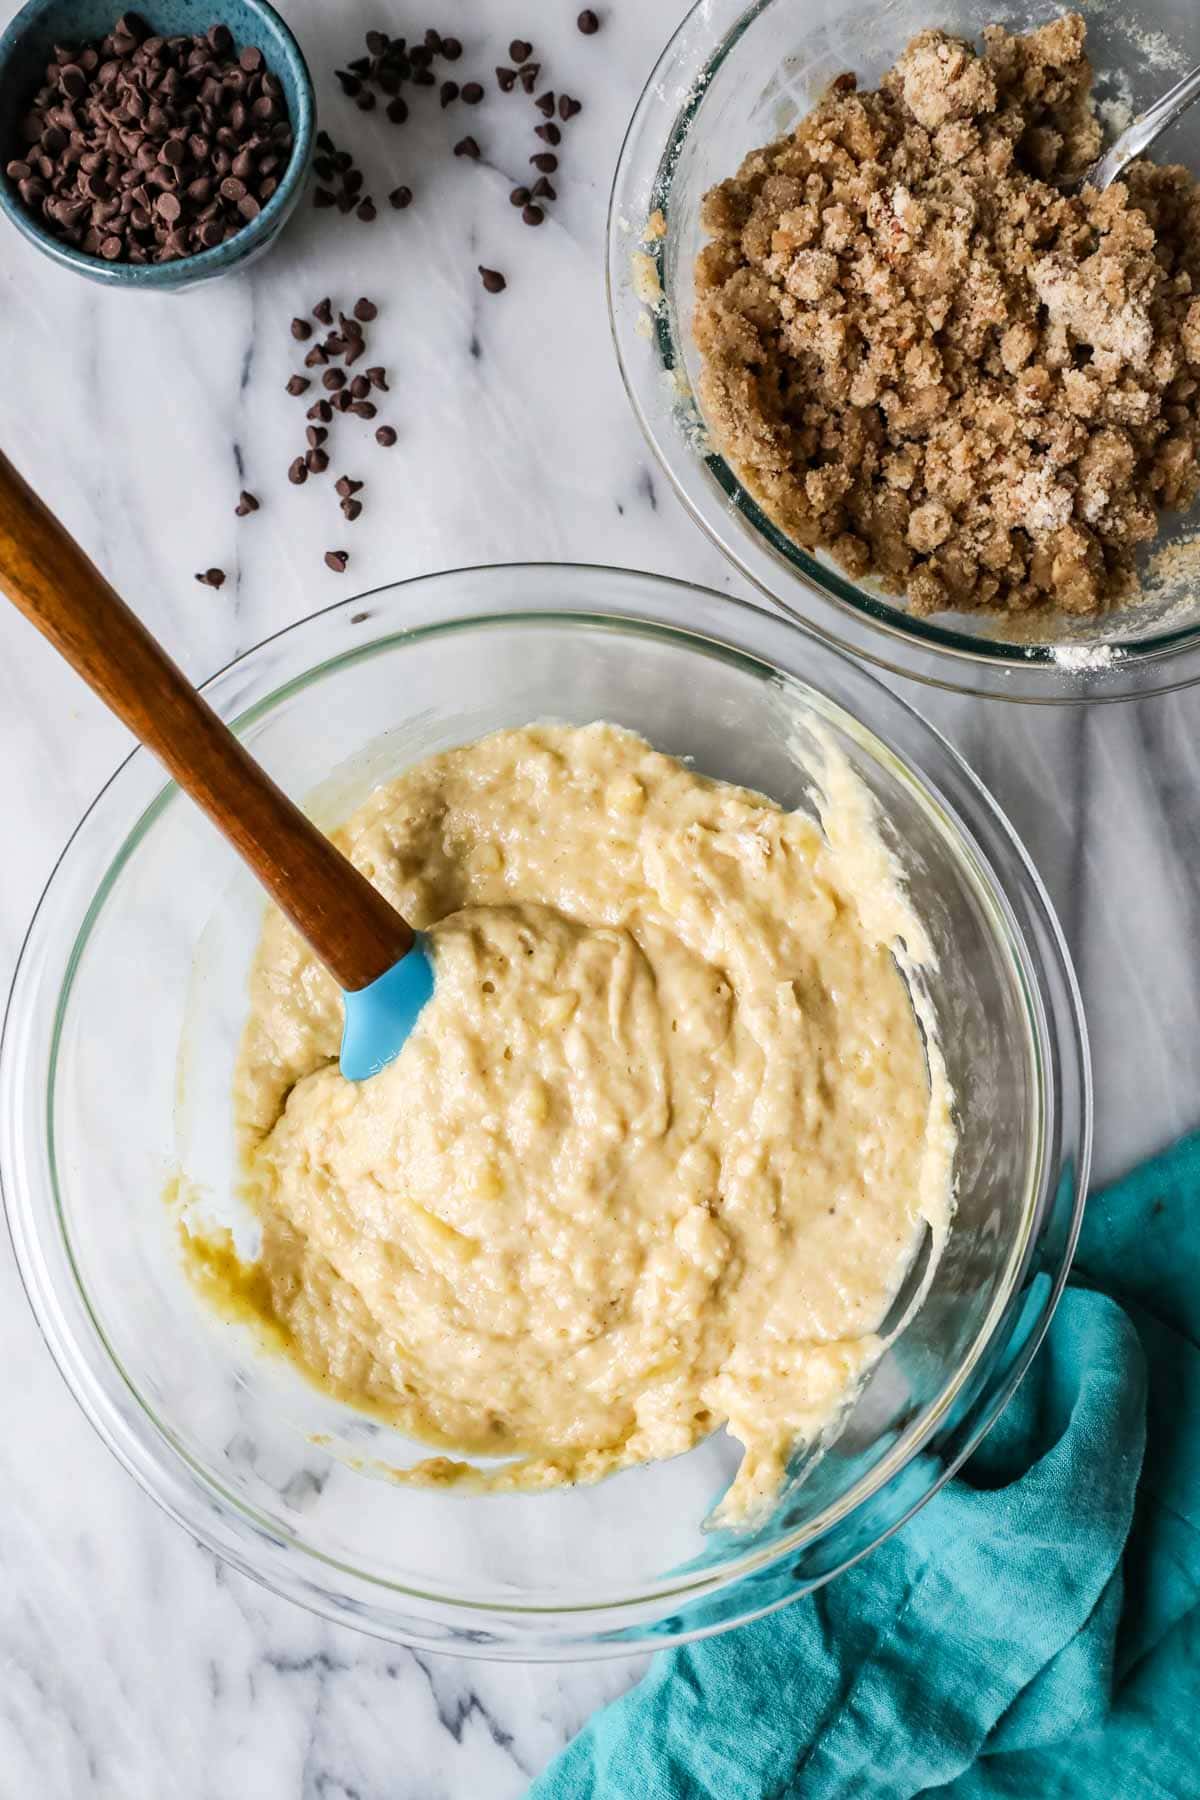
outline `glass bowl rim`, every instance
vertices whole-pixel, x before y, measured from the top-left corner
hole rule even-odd
[[[723,1592],[828,1533],[919,1454],[993,1340],[1026,1272],[1051,1152],[1045,1126],[1055,1107],[1054,1052],[1073,1048],[1081,1126],[1070,1160],[1078,1171],[1070,1239],[1035,1330],[1013,1369],[987,1398],[967,1442],[909,1510],[923,1504],[963,1460],[1006,1403],[1046,1328],[1064,1283],[1082,1214],[1090,1150],[1091,1096],[1085,1021],[1061,930],[1034,868],[1002,810],[956,751],[919,714],[844,654],[764,609],[673,578],[599,565],[532,563],[452,570],[391,583],[339,602],[284,627],[227,664],[203,685],[210,698],[253,677],[273,646],[302,652],[305,638],[341,623],[373,622],[372,601],[402,606],[461,578],[520,577],[586,586],[594,578],[628,584],[643,598],[637,609],[539,603],[490,611],[437,603],[417,623],[393,623],[356,645],[297,662],[296,672],[281,680],[276,673],[250,704],[226,704],[225,716],[243,730],[287,697],[351,662],[463,628],[564,624],[573,629],[609,628],[704,652],[767,679],[795,684],[907,786],[969,872],[1019,981],[1038,1086],[1039,1131],[1030,1155],[1020,1233],[1009,1252],[1001,1286],[962,1363],[877,1465],[805,1527],[710,1572],[659,1579],[627,1597],[561,1605],[525,1605],[433,1594],[364,1571],[308,1544],[224,1489],[218,1479],[187,1452],[141,1394],[110,1347],[77,1269],[63,1218],[54,1165],[53,1097],[59,1036],[77,967],[114,879],[178,791],[140,747],[124,759],[85,812],[50,874],[21,947],[0,1040],[0,1146],[22,1143],[15,1116],[23,986],[32,979],[48,906],[69,863],[89,848],[84,840],[104,808],[135,773],[150,776],[156,791],[121,828],[119,844],[91,856],[102,868],[59,973],[42,977],[42,987],[58,983],[43,1113],[48,1168],[30,1173],[27,1156],[0,1157],[0,1186],[22,1283],[50,1352],[85,1415],[128,1472],[179,1524],[253,1579],[334,1619],[346,1620],[346,1600],[285,1561],[290,1549],[317,1566],[454,1616],[473,1612],[504,1619],[575,1620]],[[1009,911],[1005,886],[965,820],[943,799],[931,777],[811,678],[814,656],[835,665],[841,676],[912,727],[945,757],[965,796],[997,827],[1019,873],[1049,924],[1071,1003],[1074,1044],[1064,1046],[1051,1028],[1021,930]],[[37,1236],[49,1221],[98,1345],[151,1432],[150,1449],[136,1444],[88,1365],[85,1346],[66,1324]],[[685,596],[717,622],[731,608],[745,619],[741,643],[676,620],[646,602],[651,596]],[[753,629],[808,642],[803,673],[744,645]],[[172,1496],[159,1447],[163,1443],[192,1478],[183,1497]],[[572,1646],[571,1655],[636,1651],[642,1639],[616,1643],[606,1637]],[[389,1620],[364,1620],[356,1604],[351,1622],[398,1641],[415,1641]],[[29,1193],[39,1173],[48,1174],[53,1199],[48,1222]],[[467,1654],[528,1656],[528,1649],[477,1649],[458,1640],[448,1647]],[[739,1619],[656,1638],[661,1643],[686,1640]],[[740,1616],[750,1618],[786,1602],[786,1596]],[[872,1540],[872,1547],[904,1521],[898,1517]],[[264,1567],[264,1546],[284,1553]]]
[[[1051,645],[983,639],[906,612],[817,560],[785,535],[755,501],[719,450],[711,443],[697,453],[672,426],[659,430],[651,415],[650,383],[638,374],[638,354],[646,346],[633,321],[644,308],[622,301],[622,275],[634,248],[652,258],[665,303],[653,310],[654,386],[686,366],[666,279],[666,237],[644,241],[630,219],[660,209],[669,226],[671,193],[679,156],[714,76],[758,18],[779,0],[693,0],[642,87],[622,142],[609,195],[605,278],[610,330],[625,393],[644,438],[687,512],[738,571],[791,618],[836,647],[898,675],[952,691],[1025,703],[1074,705],[1135,699],[1185,688],[1200,681],[1200,622],[1138,639],[1112,641],[1118,653],[1110,666],[1076,671],[1056,661]],[[802,611],[788,598],[788,581],[777,574],[780,564],[813,598],[815,609]],[[679,85],[679,61],[697,65],[681,102],[666,98]],[[706,56],[692,50],[692,33],[699,20],[711,45]],[[718,522],[719,510],[738,515],[746,530],[724,532]],[[705,470],[725,498],[720,510],[708,482],[688,477]],[[664,141],[654,122],[674,108]]]

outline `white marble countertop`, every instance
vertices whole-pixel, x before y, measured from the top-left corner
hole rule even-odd
[[[402,179],[419,191],[413,209],[370,226],[306,208],[254,272],[175,300],[104,293],[56,269],[5,228],[0,246],[0,443],[197,679],[282,625],[359,588],[449,566],[529,557],[623,563],[744,591],[656,474],[624,398],[609,342],[602,283],[603,220],[612,165],[641,80],[684,5],[608,3],[603,33],[587,40],[574,29],[575,1],[431,0],[425,12],[468,42],[460,77],[491,71],[514,32],[536,32],[547,81],[582,98],[551,219],[532,232],[505,200],[529,146],[499,98],[398,132],[344,102],[329,75],[371,24],[413,25],[398,0],[338,7],[284,0],[316,73],[324,117],[338,139],[359,148],[377,198]],[[417,1657],[321,1622],[217,1565],[146,1500],[95,1439],[52,1366],[24,1301],[6,1240],[0,1248],[0,1568],[0,1793],[50,1800],[291,1800],[496,1800],[518,1794],[593,1709],[637,1674],[630,1663],[521,1668]],[[997,793],[1029,845],[1065,922],[1089,1009],[1098,1093],[1097,1175],[1102,1179],[1197,1123],[1200,1113],[1200,690],[1134,706],[1062,711],[1003,708],[926,692],[915,696]],[[65,838],[127,745],[122,732],[14,612],[0,606],[0,978],[6,988],[28,918]],[[305,405],[282,392],[296,358],[287,323],[324,294],[382,302],[372,345],[394,374],[386,412],[401,434],[393,451],[363,444],[371,508],[347,529],[329,491],[287,486]],[[484,139],[498,166],[454,162],[446,147],[467,129]],[[506,270],[508,292],[486,296],[474,271],[480,261]],[[321,552],[342,543],[354,553],[346,578],[325,571]],[[232,507],[242,484],[261,495],[262,513],[239,523]],[[196,585],[193,572],[216,563],[230,576],[220,593]]]

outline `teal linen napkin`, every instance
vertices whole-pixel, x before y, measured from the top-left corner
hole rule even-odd
[[[1124,1800],[1200,1798],[1200,1136],[1195,1136],[1089,1201],[1073,1277],[1041,1350],[1005,1413],[959,1475],[901,1531],[830,1584],[763,1621],[660,1656],[637,1689],[598,1715],[531,1790],[530,1800],[899,1800],[933,1793],[945,1800]]]

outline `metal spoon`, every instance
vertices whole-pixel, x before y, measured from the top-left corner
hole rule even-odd
[[[1159,99],[1134,119],[1107,151],[1086,170],[1078,185],[1103,190],[1122,175],[1129,164],[1143,155],[1158,138],[1192,103],[1200,93],[1200,65],[1196,66]]]

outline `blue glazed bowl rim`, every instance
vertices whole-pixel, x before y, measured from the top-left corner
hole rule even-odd
[[[148,264],[112,263],[85,253],[46,231],[26,208],[0,168],[0,209],[26,238],[54,260],[108,286],[141,289],[165,289],[184,285],[218,273],[268,240],[286,216],[305,179],[313,148],[316,111],[314,89],[306,58],[293,32],[269,0],[238,0],[245,11],[258,15],[277,39],[277,52],[288,61],[295,89],[294,104],[289,96],[293,141],[292,156],[279,187],[257,217],[233,237],[209,249],[165,263]],[[58,0],[27,0],[0,35],[0,75],[27,33],[46,19]]]

